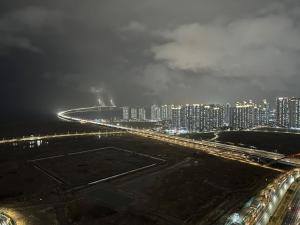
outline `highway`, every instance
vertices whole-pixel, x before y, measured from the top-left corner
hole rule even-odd
[[[300,223],[300,189],[299,186],[296,192],[295,196],[291,203],[282,223],[282,225],[299,225]]]
[[[226,222],[225,225],[269,225],[270,218],[271,218],[289,189],[295,182],[299,180],[300,176],[300,169],[294,169],[283,174],[276,179],[271,182],[267,187],[262,190],[245,205],[240,212],[237,212],[231,215]],[[291,212],[291,219],[287,217],[287,223],[284,225],[292,225],[295,223],[288,223],[298,220],[299,207]],[[299,200],[300,196],[298,194],[298,198],[294,200],[295,207],[299,206]],[[299,221],[294,225],[299,225]]]
[[[128,132],[132,134],[165,142],[169,143],[183,146],[195,149],[198,151],[206,152],[208,154],[213,155],[227,159],[236,160],[244,163],[248,163],[253,165],[275,169],[266,165],[262,165],[254,160],[268,160],[275,161],[279,163],[300,167],[300,160],[292,158],[286,158],[286,156],[282,154],[261,150],[242,147],[218,143],[214,142],[204,141],[199,141],[181,137],[176,136],[172,136],[149,130],[132,128],[100,122],[95,120],[91,120],[70,116],[69,114],[90,110],[99,109],[99,107],[90,107],[84,108],[72,109],[60,112],[56,115],[61,119],[69,121],[73,121],[83,123],[89,123],[103,126],[121,130]]]

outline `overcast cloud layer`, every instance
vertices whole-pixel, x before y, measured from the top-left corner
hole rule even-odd
[[[37,1],[32,0],[24,1],[2,0],[0,4],[0,72],[1,76],[0,91],[4,111],[26,111],[53,112],[63,108],[97,104],[97,99],[102,98],[104,102],[111,98],[119,105],[142,105],[156,103],[204,103],[211,102],[222,103],[245,99],[255,99],[268,98],[271,102],[277,96],[283,95],[292,96],[300,96],[299,82],[300,52],[300,3],[296,0],[279,1],[265,0],[184,0],[100,0],[73,1],[69,0]]]

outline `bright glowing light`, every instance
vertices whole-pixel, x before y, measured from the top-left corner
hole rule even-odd
[[[272,203],[269,203],[268,208],[270,212],[273,208],[273,207]]]
[[[25,217],[19,212],[13,209],[5,208],[0,208],[0,224],[3,225],[24,225],[29,224],[26,221]],[[2,216],[4,215],[3,219],[5,217],[9,219],[7,221],[3,220],[1,220],[1,214]],[[1,221],[5,221],[5,223],[1,223]]]

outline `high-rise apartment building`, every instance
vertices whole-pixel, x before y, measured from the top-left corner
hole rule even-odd
[[[178,107],[173,106],[171,110],[172,114],[172,124],[171,122],[172,129],[179,130],[181,127],[181,106],[176,106]]]
[[[179,107],[174,107],[172,110],[172,127],[174,127],[186,130],[189,132],[193,132],[210,131],[224,126],[224,105],[208,105],[190,104],[186,104],[188,105],[183,105]]]
[[[192,105],[188,104],[181,107],[180,115],[181,119],[181,127],[185,129],[190,132],[195,132],[198,130],[199,126],[198,118],[196,114],[197,113],[197,109],[199,106],[198,104],[194,104]]]
[[[228,126],[229,125],[230,115],[230,110],[231,106],[228,102],[225,106],[224,111],[224,123]]]
[[[253,127],[254,125],[255,119],[254,121],[255,111],[255,104],[250,100],[249,102],[245,101],[241,103],[242,102],[237,102],[234,107],[231,107],[230,116],[230,127],[233,129],[244,129]]]
[[[229,126],[233,129],[246,129],[258,126],[266,126],[269,124],[270,110],[269,103],[265,100],[263,100],[263,103],[259,105],[255,104],[252,100],[248,100],[250,101],[238,102],[234,105],[236,106],[230,108],[230,117]]]
[[[276,98],[276,125],[280,127],[289,128],[300,128],[300,98],[292,97],[280,97]]]
[[[290,123],[289,119],[290,115],[289,105],[290,99],[287,97],[280,97],[276,98],[276,110],[277,126],[282,127],[286,127],[284,128],[290,127]]]
[[[145,121],[146,119],[146,109],[142,107],[133,107],[126,106],[122,107],[122,116],[123,120],[130,121],[128,120],[141,121]]]
[[[163,105],[160,107],[160,111],[161,115],[160,114],[161,120],[167,121],[165,120],[172,120],[172,109],[173,105]]]
[[[262,104],[263,105],[259,106],[259,112],[258,125],[263,126],[267,126],[269,125],[270,115],[270,106],[266,99],[264,99]]]
[[[139,108],[138,109],[138,120],[141,121],[145,121],[146,119],[146,112],[145,108],[141,107]]]
[[[211,127],[212,129],[216,129],[220,128],[224,126],[224,106],[222,105],[212,105],[211,108],[211,119],[210,124],[211,122]]]
[[[129,107],[128,106],[124,106],[123,108],[122,106],[122,116],[123,120],[129,120],[130,116]]]
[[[154,121],[159,121],[161,120],[161,116],[160,107],[157,105],[152,105],[151,108],[151,120]]]
[[[137,120],[138,119],[137,108],[131,108],[130,111],[131,116],[131,120]]]
[[[293,128],[300,128],[300,98],[296,98],[294,97],[290,99],[289,106],[289,111],[290,127]]]

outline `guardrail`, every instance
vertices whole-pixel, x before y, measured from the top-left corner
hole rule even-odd
[[[0,212],[0,225],[15,225],[15,222],[6,214],[2,212]]]
[[[292,184],[299,179],[300,175],[300,169],[295,169],[280,176],[276,179],[264,189],[256,196],[249,201],[245,205],[240,212],[235,213],[230,216],[225,224],[226,225],[267,225],[271,217],[274,213],[278,207],[281,201]]]

